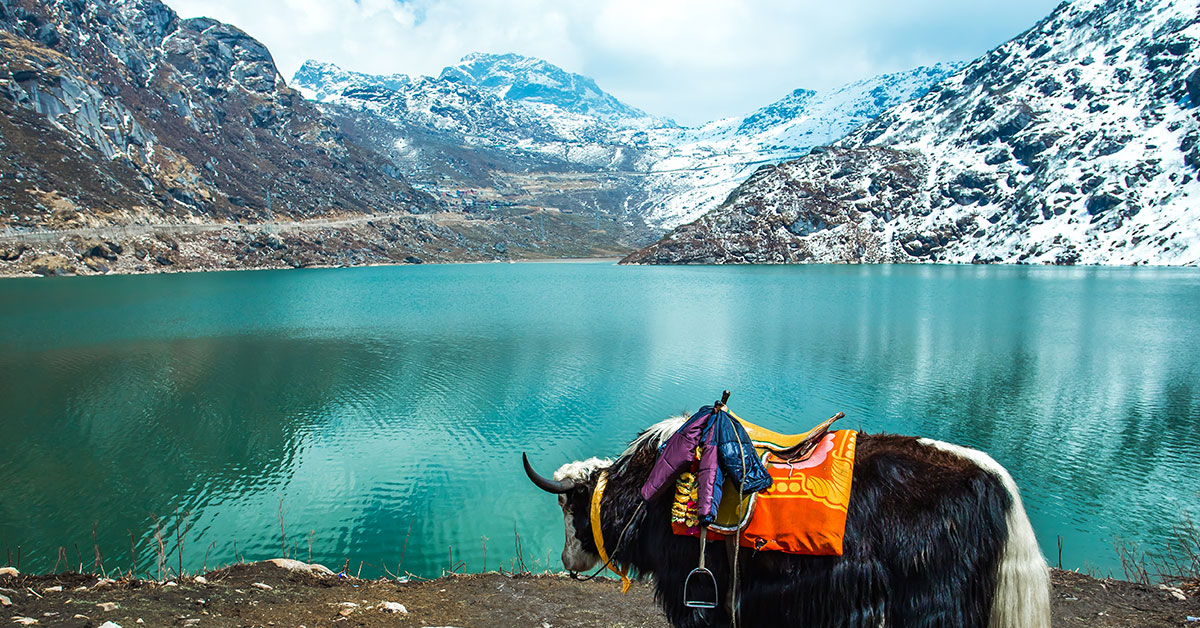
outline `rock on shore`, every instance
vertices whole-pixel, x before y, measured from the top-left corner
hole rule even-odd
[[[195,577],[160,583],[124,579],[102,586],[98,577],[77,574],[0,576],[0,592],[11,598],[13,606],[4,608],[7,616],[32,619],[39,625],[90,627],[110,622],[122,627],[175,625],[229,627],[250,625],[315,626],[346,620],[357,626],[394,626],[399,621],[412,626],[569,626],[591,628],[622,626],[668,628],[648,583],[636,583],[628,595],[620,595],[619,583],[609,580],[576,581],[563,575],[516,575],[496,573],[451,576],[431,581],[361,580],[335,574],[320,566],[291,561],[268,561],[252,564],[240,564]],[[1164,628],[1185,625],[1188,616],[1200,616],[1200,598],[1188,594],[1182,601],[1171,591],[1113,580],[1098,580],[1075,572],[1053,571],[1053,625],[1101,628]],[[30,594],[57,587],[62,591]]]

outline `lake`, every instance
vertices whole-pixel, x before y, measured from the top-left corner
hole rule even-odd
[[[1121,576],[1114,540],[1157,552],[1183,515],[1200,518],[1200,273],[1192,269],[953,266],[636,267],[594,263],[456,265],[0,280],[0,533],[7,559],[29,572],[56,568],[61,548],[72,568],[92,566],[98,546],[106,567],[156,572],[156,521],[174,568],[180,519],[187,528],[182,557],[186,570],[289,554],[367,576],[404,571],[423,576],[513,567],[519,539],[526,567],[561,569],[562,521],[554,498],[531,486],[520,467],[523,450],[545,474],[571,459],[618,454],[642,427],[711,402],[729,388],[731,407],[741,416],[780,431],[801,431],[842,410],[840,427],[928,436],[984,449],[1013,472],[1049,562],[1073,568]]]

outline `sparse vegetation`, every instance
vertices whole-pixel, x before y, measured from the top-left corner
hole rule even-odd
[[[1187,516],[1174,526],[1171,534],[1166,540],[1165,551],[1158,553],[1145,552],[1137,543],[1118,540],[1114,545],[1127,580],[1147,586],[1162,584],[1176,587],[1186,594],[1194,596],[1200,595],[1200,525]]]

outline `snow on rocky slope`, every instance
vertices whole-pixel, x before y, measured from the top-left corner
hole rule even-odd
[[[691,221],[717,206],[760,165],[779,162],[805,155],[811,147],[823,145],[838,139],[893,106],[924,94],[928,89],[954,73],[961,64],[939,64],[908,71],[881,75],[822,92],[799,89],[782,99],[745,116],[722,119],[678,133],[669,152],[654,165],[644,185],[648,201],[647,220],[668,229]]]
[[[492,148],[539,156],[589,168],[640,168],[629,162],[632,152],[641,152],[650,145],[649,129],[675,127],[670,121],[656,119],[626,105],[599,89],[591,79],[564,71],[544,61],[513,55],[471,54],[456,65],[444,69],[439,77],[374,76],[347,71],[327,62],[307,61],[293,77],[293,84],[320,103],[355,110],[373,112],[400,127],[430,132],[474,148]]]
[[[653,118],[642,111],[626,104],[599,88],[593,79],[566,71],[543,60],[512,54],[473,53],[466,56],[457,64],[444,69],[439,78],[471,85],[506,100],[552,105],[564,111],[596,117],[618,126],[673,126],[669,121]]]
[[[798,91],[749,115],[716,121],[696,128],[680,128],[668,120],[652,117],[602,91],[591,79],[566,72],[544,61],[517,55],[473,54],[444,70],[439,77],[373,76],[346,71],[333,65],[309,60],[292,80],[306,95],[323,103],[350,136],[388,152],[401,171],[419,180],[443,177],[502,185],[503,173],[560,170],[614,173],[603,199],[592,198],[586,203],[605,205],[606,211],[630,213],[658,229],[668,229],[690,220],[719,204],[757,165],[782,161],[838,138],[892,106],[920,95],[958,68],[941,64],[859,81],[828,92]],[[462,167],[445,166],[462,161]]]
[[[1062,4],[1039,24],[972,63],[921,98],[893,108],[831,147],[779,166],[761,168],[720,207],[626,259],[632,263],[694,263],[881,262],[898,261],[1195,265],[1200,262],[1200,42],[1200,8],[1195,0],[1078,0]]]

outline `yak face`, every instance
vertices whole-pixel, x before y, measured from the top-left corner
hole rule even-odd
[[[593,539],[590,520],[590,506],[592,494],[600,471],[608,469],[615,464],[610,460],[595,458],[565,464],[553,474],[553,479],[545,478],[532,469],[527,457],[523,453],[523,463],[527,474],[532,482],[543,490],[557,495],[564,518],[565,540],[562,558],[565,568],[571,571],[585,571],[593,568],[600,560]],[[686,421],[687,416],[664,420],[646,430],[633,441],[619,459],[617,474],[628,480],[631,465],[642,471],[635,476],[644,478],[654,461],[660,445]],[[611,513],[601,513],[602,517],[611,516]]]
[[[598,472],[610,466],[612,461],[595,458],[591,458],[587,460],[568,463],[559,468],[553,475],[555,480],[561,482],[569,482],[575,485],[571,490],[558,496],[558,500],[564,516],[565,542],[561,557],[564,566],[568,571],[581,572],[594,568],[601,558],[594,552],[590,522],[590,501],[596,478]]]

